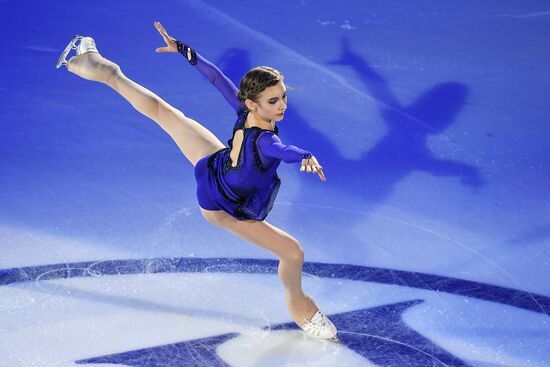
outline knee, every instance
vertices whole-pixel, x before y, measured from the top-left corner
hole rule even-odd
[[[304,251],[302,247],[298,241],[291,241],[287,247],[285,249],[284,253],[282,257],[282,260],[295,263],[303,264],[304,260]]]

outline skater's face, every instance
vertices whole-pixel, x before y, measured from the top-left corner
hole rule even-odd
[[[253,109],[258,116],[267,121],[280,121],[284,118],[284,114],[287,108],[287,91],[283,81],[281,81],[276,85],[267,88],[258,95],[257,101],[254,105],[255,109]]]

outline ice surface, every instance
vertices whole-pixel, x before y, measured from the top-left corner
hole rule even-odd
[[[0,366],[132,365],[241,366],[532,366],[550,366],[550,282],[550,129],[548,124],[550,9],[544,1],[484,3],[422,0],[396,4],[380,1],[197,1],[38,2],[0,0],[0,45],[4,51],[0,79]],[[269,221],[297,238],[306,251],[305,288],[340,327],[342,345],[324,344],[304,337],[289,321],[273,255],[205,222],[197,206],[192,168],[169,137],[109,89],[54,68],[59,53],[74,34],[93,35],[101,52],[121,65],[125,73],[212,130],[224,143],[230,136],[234,114],[215,89],[177,55],[155,54],[162,41],[151,24],[158,19],[174,36],[194,46],[236,82],[253,65],[271,65],[283,71],[289,91],[289,108],[280,128],[282,141],[312,150],[325,169],[327,183],[299,173],[297,165],[282,165],[279,170],[283,184]]]

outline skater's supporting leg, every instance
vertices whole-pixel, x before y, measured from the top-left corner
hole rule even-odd
[[[311,317],[318,309],[313,300],[305,295],[302,289],[301,282],[304,257],[304,253],[302,248],[297,240],[282,230],[264,221],[240,221],[222,211],[212,211],[201,209],[203,215],[209,222],[225,229],[242,238],[271,252],[279,258],[278,274],[286,290],[286,299],[291,318],[300,326],[305,319]]]
[[[87,53],[71,58],[67,65],[68,70],[86,79],[104,83],[112,88],[128,101],[138,111],[158,123],[173,139],[183,153],[194,166],[199,159],[209,154],[225,147],[210,131],[196,121],[187,117],[180,111],[170,105],[152,92],[131,80],[124,75],[118,65],[104,58],[99,53]]]

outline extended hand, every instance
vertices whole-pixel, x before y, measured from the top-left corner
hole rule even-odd
[[[176,41],[177,40],[170,36],[168,34],[162,25],[158,21],[153,24],[163,38],[166,43],[167,47],[160,47],[156,49],[157,54],[158,53],[165,52],[178,52]]]
[[[314,156],[311,156],[311,158],[302,160],[302,164],[300,170],[301,172],[316,173],[318,174],[320,178],[323,182],[327,180],[322,169],[322,167],[318,162]]]

